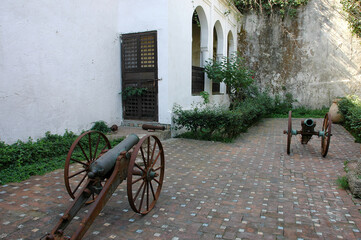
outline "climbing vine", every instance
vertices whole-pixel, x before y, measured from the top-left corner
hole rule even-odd
[[[261,14],[265,14],[269,15],[273,13],[279,14],[283,17],[287,16],[294,17],[296,16],[298,7],[308,4],[308,0],[227,0],[236,6],[241,13],[245,13],[252,10],[259,12]]]
[[[349,23],[352,33],[356,34],[359,37],[361,37],[361,0],[341,0],[341,4],[343,5],[343,9],[347,14],[346,19]]]

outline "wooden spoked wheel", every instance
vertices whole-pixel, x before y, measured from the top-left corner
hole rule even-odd
[[[90,164],[100,157],[98,156],[111,148],[111,146],[107,138],[103,133],[96,131],[89,131],[80,135],[74,142],[71,147],[69,151],[66,159],[64,171],[64,175],[65,185],[70,197],[74,199],[77,191],[81,189],[86,185],[88,179],[88,175]],[[86,203],[92,203],[97,195],[93,194],[92,193],[91,200]],[[102,184],[101,182],[96,184]]]
[[[131,207],[135,212],[145,215],[154,207],[159,197],[163,183],[165,163],[163,147],[159,139],[155,136],[148,135],[142,138],[135,147],[132,153],[128,169],[127,182],[127,190],[128,200]]]
[[[321,153],[323,157],[326,157],[329,148],[331,136],[332,136],[331,131],[332,122],[331,119],[331,114],[329,113],[327,113],[324,118],[322,126],[322,132],[324,132],[324,135],[322,136],[321,143]]]
[[[290,152],[290,148],[292,135],[292,111],[289,111],[288,124],[287,140],[287,153],[289,156]]]

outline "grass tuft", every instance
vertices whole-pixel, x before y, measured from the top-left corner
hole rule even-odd
[[[346,176],[341,176],[343,177],[338,177],[338,179],[336,181],[337,185],[341,188],[345,190],[349,189],[349,184]]]

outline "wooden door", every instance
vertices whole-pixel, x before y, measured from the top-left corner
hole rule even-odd
[[[122,42],[121,46],[122,54],[122,92],[129,90],[138,90],[135,95],[123,97],[123,113],[124,119],[133,120],[158,121],[158,77],[157,54],[157,32],[142,32],[144,33],[126,34],[122,35]]]

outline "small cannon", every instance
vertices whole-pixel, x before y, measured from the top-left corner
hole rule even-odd
[[[107,137],[103,133],[96,131],[88,131],[79,136],[72,145],[66,159],[64,173],[65,186],[70,196],[74,201],[66,211],[52,231],[41,238],[47,240],[70,239],[74,240],[81,239],[117,188],[123,180],[127,179],[127,194],[129,203],[132,209],[137,213],[144,215],[151,211],[158,199],[161,191],[164,177],[164,168],[165,164],[163,147],[159,139],[155,136],[148,135],[139,140],[138,136],[134,134],[130,135],[112,149]],[[91,204],[87,214],[82,220],[76,231],[71,237],[65,235],[65,229],[80,210],[86,204]]]
[[[142,127],[143,130],[153,131],[157,130],[161,130],[163,131],[165,130],[165,126],[160,126],[148,124],[143,124]]]
[[[288,124],[288,130],[284,130],[284,134],[287,134],[287,154],[290,154],[290,151],[291,139],[293,135],[301,134],[301,143],[303,144],[307,144],[310,139],[311,139],[313,135],[318,135],[316,136],[321,137],[321,153],[323,157],[326,157],[329,147],[331,136],[332,136],[331,131],[332,122],[331,121],[331,114],[327,113],[324,118],[322,126],[322,130],[317,132],[314,129],[316,125],[316,122],[311,119],[308,119],[301,121],[302,130],[299,131],[292,129],[292,111],[289,111]]]

